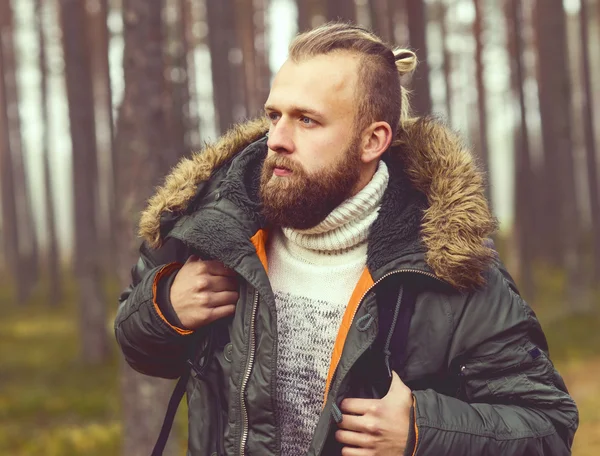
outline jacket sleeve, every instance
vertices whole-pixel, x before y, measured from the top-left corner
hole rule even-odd
[[[578,424],[578,410],[561,377],[549,359],[545,337],[534,313],[496,268],[491,274],[486,288],[470,295],[459,315],[455,315],[457,323],[450,350],[452,365],[459,372],[461,387],[457,397],[446,396],[431,390],[413,391],[414,402],[415,446],[406,453],[416,456],[445,454],[460,455],[562,456],[571,454],[571,447]]]
[[[159,282],[170,274],[175,274],[177,267],[176,261],[185,261],[185,248],[172,239],[159,251],[151,250],[144,243],[140,248],[140,257],[137,263],[132,269],[132,284],[124,290],[119,299],[120,304],[115,321],[115,333],[117,341],[129,365],[138,372],[148,375],[166,378],[178,378],[183,372],[190,352],[194,331],[178,328],[165,317],[157,300]]]

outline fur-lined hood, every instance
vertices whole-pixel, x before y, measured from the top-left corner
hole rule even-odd
[[[429,268],[440,278],[461,290],[484,284],[484,272],[495,258],[495,254],[486,241],[496,228],[496,223],[489,209],[484,190],[484,177],[477,167],[471,154],[456,135],[447,127],[438,121],[430,118],[421,118],[406,124],[399,132],[389,154],[394,160],[399,159],[413,187],[426,196],[426,206],[423,211],[420,226],[420,241],[426,250],[425,259]],[[266,120],[258,119],[236,126],[212,145],[207,145],[204,150],[180,161],[151,199],[140,220],[139,234],[151,247],[156,248],[162,244],[160,225],[162,214],[166,212],[184,212],[196,194],[198,185],[209,178],[212,172],[250,144],[263,137],[268,129]]]

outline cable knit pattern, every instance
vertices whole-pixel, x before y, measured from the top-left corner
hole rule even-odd
[[[268,245],[269,276],[275,296],[277,312],[278,332],[278,376],[277,403],[279,408],[282,437],[282,455],[301,455],[307,452],[321,411],[322,401],[331,355],[337,332],[350,297],[365,267],[367,245],[366,240],[370,226],[377,216],[379,205],[388,181],[387,167],[382,162],[370,183],[360,192],[340,205],[323,222],[313,229],[301,231],[291,230],[274,230]]]

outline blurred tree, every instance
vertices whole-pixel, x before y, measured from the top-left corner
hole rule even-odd
[[[387,43],[394,43],[394,26],[395,0],[369,0],[369,5],[371,17],[372,30]]]
[[[16,285],[17,291],[15,298],[17,303],[21,303],[21,301],[25,286],[21,272],[20,256],[18,246],[19,233],[13,169],[13,164],[10,141],[8,131],[8,107],[6,95],[4,52],[4,45],[3,34],[0,29],[0,189],[2,216],[2,234],[4,261],[7,271],[11,276]]]
[[[95,364],[105,361],[109,354],[106,306],[101,269],[102,259],[97,230],[98,188],[97,151],[93,88],[87,33],[89,25],[84,3],[77,0],[60,0],[60,12],[65,65],[65,79],[67,92],[73,163],[72,168],[73,180],[75,233],[75,273],[77,280],[83,362]]]
[[[476,80],[477,91],[478,131],[476,142],[479,161],[485,172],[487,177],[486,182],[486,195],[490,205],[491,204],[490,183],[489,155],[487,125],[487,112],[486,89],[484,78],[484,33],[485,25],[484,21],[482,0],[473,0],[475,15],[475,19],[473,25],[473,33],[475,40],[475,48]]]
[[[208,41],[211,57],[211,61],[213,88],[213,95],[219,133],[223,133],[227,130],[236,122],[246,116],[244,94],[241,70],[241,64],[243,60],[243,54],[238,45],[238,39],[234,14],[234,0],[226,0],[214,1],[206,0],[206,19],[208,27]]]
[[[191,145],[189,139],[190,100],[188,58],[189,48],[185,23],[186,0],[166,0],[165,11],[166,11],[164,24],[165,30],[165,50],[167,66],[165,73],[166,74],[167,94],[171,101],[167,106],[167,115],[169,126],[172,157],[174,165],[182,155],[190,152]]]
[[[18,254],[16,261],[13,265],[13,271],[16,277],[17,293],[17,299],[19,303],[25,302],[29,297],[38,278],[38,243],[34,226],[31,197],[25,173],[24,158],[24,152],[21,133],[21,122],[19,106],[19,90],[17,82],[17,62],[15,52],[13,13],[10,0],[0,0],[0,31],[2,35],[3,57],[3,73],[5,88],[4,102],[6,106],[6,132],[10,145],[13,179],[13,192],[16,208],[16,219],[19,235],[10,242],[15,242]]]
[[[112,232],[115,223],[116,215],[114,184],[114,124],[112,104],[112,94],[109,59],[110,33],[108,26],[108,16],[109,10],[108,0],[98,0],[94,2],[86,2],[86,10],[88,17],[88,39],[91,70],[93,85],[94,107],[94,119],[96,127],[97,161],[103,166],[98,168],[98,187],[97,191],[103,198],[98,210],[98,231],[100,250],[102,252],[104,264],[111,264],[114,260],[115,247]]]
[[[268,96],[270,77],[266,51],[266,34],[265,26],[266,0],[258,0],[253,3],[245,0],[235,0],[235,20],[242,52],[242,59],[244,79],[245,102],[245,109],[248,117],[255,117],[261,113],[265,102]]]
[[[356,13],[356,7],[355,0],[325,0],[325,12],[326,20],[333,21],[335,20],[348,21],[355,23],[357,18]]]
[[[441,69],[444,77],[444,106],[446,119],[450,125],[452,122],[452,109],[451,102],[452,98],[451,75],[452,68],[451,67],[452,60],[448,44],[449,29],[448,24],[450,20],[448,0],[439,0],[430,5],[430,13],[429,22],[437,22],[439,28],[440,38],[440,44],[442,55]]]
[[[118,227],[116,231],[119,246],[117,268],[120,281],[124,285],[131,282],[130,269],[136,262],[138,257],[137,246],[139,241],[134,234],[139,215],[155,186],[168,170],[171,157],[165,156],[166,143],[169,135],[165,102],[166,87],[164,75],[163,44],[161,13],[163,1],[123,0],[124,40],[123,66],[124,70],[124,96],[118,112],[115,144],[117,151],[119,210]],[[150,454],[155,440],[159,432],[171,389],[171,381],[140,375],[122,361],[121,380],[124,443],[123,454],[129,456],[146,456]],[[165,454],[177,454],[176,438],[172,438]]]
[[[432,106],[429,82],[429,68],[427,58],[427,52],[426,33],[427,23],[426,4],[424,0],[410,0],[405,3],[408,27],[409,31],[409,42],[410,46],[416,53],[418,57],[419,63],[415,72],[412,77],[411,86],[413,92],[411,104],[415,115],[425,115],[430,113]]]
[[[314,17],[318,15],[323,13],[322,9],[322,5],[320,0],[296,0],[297,9],[298,13],[297,19],[298,25],[298,31],[301,32],[307,31],[313,27],[313,21]]]
[[[52,183],[52,175],[50,167],[49,121],[48,88],[48,68],[46,50],[46,33],[44,23],[44,0],[35,0],[36,24],[37,28],[39,53],[38,60],[40,75],[42,134],[42,144],[41,144],[43,160],[45,217],[45,226],[47,234],[47,251],[45,256],[46,270],[49,282],[49,292],[48,301],[50,305],[58,305],[62,297],[61,272],[54,208],[54,195]]]
[[[515,210],[515,227],[518,261],[517,271],[520,287],[528,300],[534,300],[534,279],[532,274],[534,254],[533,243],[537,236],[535,228],[536,198],[538,191],[535,184],[534,175],[530,156],[529,135],[524,88],[525,76],[523,60],[524,48],[522,33],[524,28],[521,0],[508,0],[505,4],[505,12],[507,20],[507,36],[511,74],[511,86],[514,94],[518,100],[518,111],[515,116],[519,121],[513,130],[515,146],[515,196],[514,200]]]
[[[546,239],[545,246],[554,265],[564,267],[566,271],[569,297],[571,309],[585,302],[582,295],[585,291],[582,285],[583,272],[581,268],[580,244],[581,240],[581,223],[579,215],[575,187],[575,175],[573,153],[571,108],[571,82],[569,72],[565,14],[562,0],[537,0],[535,10],[535,25],[537,52],[539,104],[540,110],[544,156],[545,219],[541,224],[544,228],[541,233]]]
[[[589,41],[590,41],[588,21],[590,17],[588,9],[588,0],[580,0],[580,33],[582,60],[582,68],[584,97],[582,97],[583,109],[583,120],[586,155],[587,172],[591,209],[591,220],[592,230],[591,241],[593,244],[593,275],[596,284],[600,284],[600,197],[598,183],[597,169],[598,165],[596,152],[596,145],[594,127],[593,93],[591,80],[590,57]]]
[[[197,31],[200,25],[197,15],[196,0],[180,0],[180,8],[183,21],[183,33],[185,38],[188,88],[188,109],[185,111],[188,116],[188,150],[199,150],[201,146],[200,125],[200,119],[198,101],[198,96],[196,88],[196,50],[200,41],[197,37]]]

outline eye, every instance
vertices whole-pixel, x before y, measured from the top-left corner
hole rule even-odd
[[[301,116],[300,119],[301,123],[308,126],[308,125],[312,125],[316,123],[315,122],[314,120],[310,118],[305,116]]]
[[[267,118],[268,118],[272,121],[276,121],[278,120],[280,116],[278,113],[274,112],[267,112],[266,114]]]

